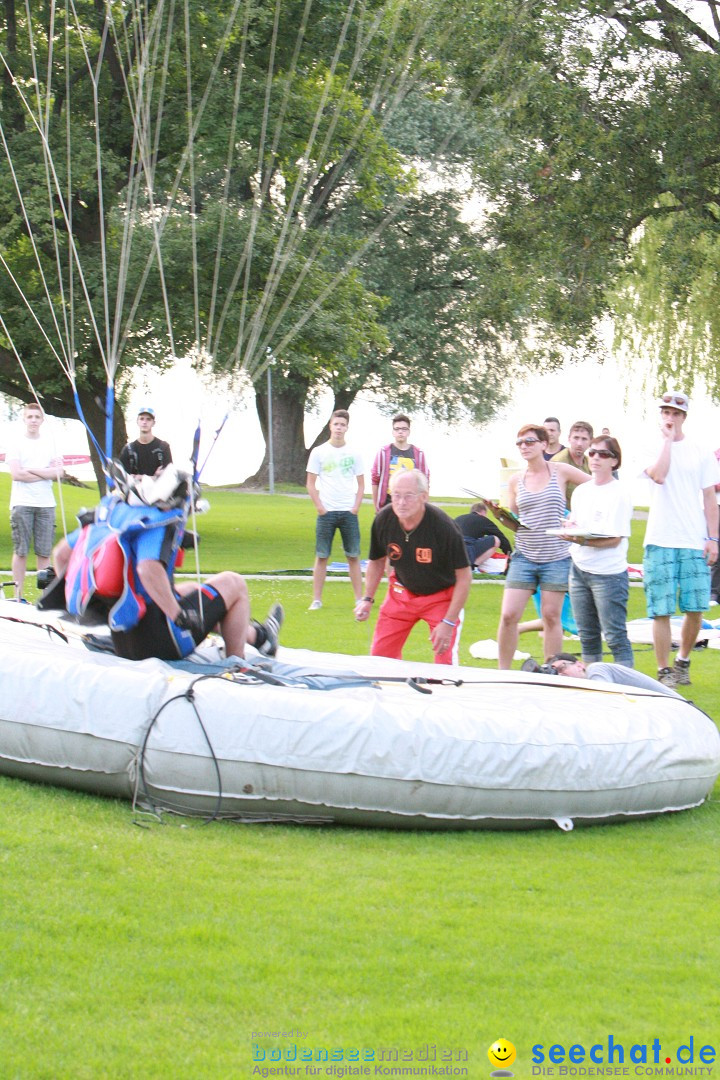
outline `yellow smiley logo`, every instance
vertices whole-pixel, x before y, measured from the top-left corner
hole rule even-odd
[[[516,1050],[513,1044],[505,1039],[497,1039],[488,1050],[488,1057],[491,1064],[496,1068],[504,1069],[512,1065],[516,1057]]]

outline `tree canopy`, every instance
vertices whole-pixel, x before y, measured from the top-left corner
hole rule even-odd
[[[271,361],[279,377],[273,411],[277,476],[299,480],[304,470],[303,415],[314,395],[327,386],[344,407],[363,389],[374,391],[391,407],[427,409],[449,421],[464,413],[480,421],[493,415],[526,365],[553,367],[568,353],[593,349],[600,320],[613,315],[622,335],[662,373],[702,377],[720,395],[716,366],[718,257],[719,18],[716,0],[342,0],[260,0],[54,4],[51,0],[21,9],[8,0],[0,26],[0,127],[7,166],[0,171],[0,391],[24,399],[35,393],[58,415],[74,415],[73,381],[91,426],[101,423],[103,385],[112,380],[121,392],[137,363],[167,364],[184,353],[222,373],[241,371],[256,381],[259,415],[266,421],[263,370]],[[468,211],[468,193],[476,195],[475,218]],[[126,434],[118,409],[117,442]]]
[[[699,375],[715,398],[720,396],[719,372],[714,360],[720,344],[717,306],[720,209],[720,7],[714,0],[551,0],[541,3],[467,5],[460,0],[453,11],[474,19],[473,29],[455,53],[458,74],[469,93],[494,55],[503,54],[503,73],[497,84],[478,93],[475,106],[483,117],[493,114],[492,151],[475,157],[474,177],[493,203],[486,234],[502,253],[508,275],[525,275],[528,301],[537,330],[570,345],[589,345],[603,315],[614,318],[620,340],[646,364],[650,378],[681,378],[687,386]]]
[[[522,339],[509,306],[494,306],[495,258],[461,215],[462,190],[453,182],[434,195],[427,176],[461,170],[480,134],[439,50],[453,32],[438,0],[347,0],[281,0],[274,6],[242,0],[236,3],[118,4],[35,4],[30,20],[9,0],[0,34],[3,59],[2,123],[9,166],[0,179],[0,235],[10,273],[1,276],[0,296],[5,322],[0,343],[0,390],[22,398],[39,391],[47,406],[66,416],[75,408],[61,366],[68,373],[91,420],[105,379],[100,360],[119,387],[136,362],[168,363],[177,354],[191,352],[221,372],[243,370],[256,380],[271,359],[283,375],[287,401],[277,412],[280,440],[302,427],[296,414],[319,387],[329,385],[345,404],[367,385],[409,407],[428,407],[449,418],[462,409],[488,418],[502,401]],[[301,470],[304,447],[296,435],[285,456]]]

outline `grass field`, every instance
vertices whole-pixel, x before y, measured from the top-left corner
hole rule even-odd
[[[599,1047],[606,1062],[608,1041],[623,1044],[625,1076],[651,1075],[653,1039],[677,1068],[679,1046],[692,1044],[696,1068],[700,1047],[720,1045],[717,930],[720,815],[717,798],[692,812],[632,824],[581,830],[507,833],[442,834],[136,820],[129,805],[0,778],[0,971],[0,1076],[19,1078],[241,1078],[257,1076],[434,1075],[400,1070],[446,1067],[439,1049],[454,1050],[453,1075],[489,1077],[488,1047],[500,1036],[516,1044],[515,1077],[543,1075],[533,1063],[533,1046]],[[212,512],[201,521],[203,571],[228,567],[247,572],[308,568],[312,563],[313,515],[308,499],[211,492]],[[370,631],[353,622],[350,584],[329,581],[322,611],[308,614],[309,580],[262,578],[250,583],[255,610],[260,616],[276,597],[286,606],[285,644],[367,653]],[[474,584],[467,612],[463,644],[495,636],[501,592],[497,583]],[[692,698],[713,717],[720,716],[716,652],[702,652],[694,656]],[[344,1048],[344,1062],[272,1061],[270,1053],[296,1049]],[[348,1072],[352,1048],[375,1051],[366,1072]],[[417,631],[407,648],[410,658],[428,659],[426,635]],[[10,567],[7,516],[0,523],[0,568]],[[644,615],[642,589],[631,589],[631,618]],[[68,507],[94,501],[87,493],[63,489]],[[652,674],[652,654],[639,649],[637,666]],[[639,561],[642,526],[638,522],[630,558]],[[437,1046],[435,1062],[417,1061],[419,1049]],[[528,635],[527,651],[540,656],[538,635]],[[7,505],[7,478],[0,475],[0,503]],[[361,524],[367,538],[371,508],[365,506]]]

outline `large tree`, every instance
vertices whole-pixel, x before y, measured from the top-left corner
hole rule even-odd
[[[252,375],[274,339],[287,338],[295,367],[302,373],[341,342],[349,354],[358,347],[362,328],[368,342],[383,336],[375,324],[379,301],[360,283],[352,266],[336,274],[343,252],[329,245],[330,237],[308,229],[302,184],[294,222],[285,212],[280,180],[293,184],[293,175],[279,176],[280,136],[295,173],[302,172],[294,112],[309,112],[323,79],[285,77],[289,90],[263,105],[264,92],[275,85],[274,71],[290,66],[299,6],[289,2],[284,24],[294,27],[292,36],[283,35],[263,4],[247,3],[229,19],[223,4],[191,4],[170,8],[131,4],[34,5],[31,23],[7,0],[0,38],[5,65],[0,105],[7,165],[0,173],[0,235],[7,273],[0,275],[0,390],[25,400],[37,393],[49,409],[66,417],[81,408],[92,428],[101,438],[108,382],[122,392],[127,372],[138,362],[170,363],[176,354],[192,351],[221,366],[244,366]],[[372,131],[356,129],[354,146],[375,189],[405,184],[399,160],[385,152]],[[333,55],[332,32],[325,4],[304,29]],[[330,147],[337,136],[323,110],[315,107],[316,139]],[[116,407],[115,449],[126,437],[122,417]],[[284,124],[271,113],[284,111]]]
[[[35,392],[58,415],[72,415],[77,405],[53,348],[77,387],[78,400],[96,432],[105,407],[104,382],[114,381],[120,394],[136,362],[171,363],[173,356],[190,351],[219,371],[243,369],[256,381],[261,421],[265,416],[263,366],[275,364],[275,451],[279,477],[297,479],[304,473],[303,414],[320,387],[331,386],[338,404],[349,404],[362,387],[375,388],[398,405],[429,408],[450,418],[463,408],[487,418],[502,400],[509,371],[522,356],[524,320],[493,251],[461,217],[461,168],[482,141],[471,107],[442,51],[456,30],[439,0],[281,0],[273,6],[254,0],[176,5],[119,3],[36,4],[30,19],[7,0],[0,36],[5,63],[0,116],[9,166],[0,173],[0,238],[9,272],[0,276],[0,391],[25,399]],[[447,178],[443,195],[432,194],[440,174]],[[118,413],[115,445],[126,435]]]
[[[649,378],[680,378],[688,385],[699,375],[716,398],[720,396],[718,288],[720,284],[720,5],[714,0],[557,0],[482,4],[453,0],[449,18],[465,17],[468,32],[462,43],[447,41],[457,75],[474,99],[479,118],[494,115],[490,142],[475,159],[474,176],[493,206],[486,223],[486,241],[494,245],[516,287],[523,281],[537,333],[552,341],[593,347],[593,335],[604,315],[613,317],[626,346],[644,362]],[[501,69],[496,82],[478,79],[495,57]]]

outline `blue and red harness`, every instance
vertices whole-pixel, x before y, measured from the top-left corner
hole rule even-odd
[[[129,505],[117,496],[109,494],[102,499],[95,512],[95,520],[81,527],[74,540],[72,553],[65,577],[66,606],[69,613],[80,616],[84,615],[93,600],[114,601],[108,610],[108,623],[112,631],[125,632],[135,627],[146,613],[149,597],[141,585],[137,573],[137,545],[144,542],[151,530],[164,530],[163,535],[156,534],[156,557],[162,550],[162,559],[171,582],[176,567],[187,516],[185,507],[163,510],[147,505]]]

